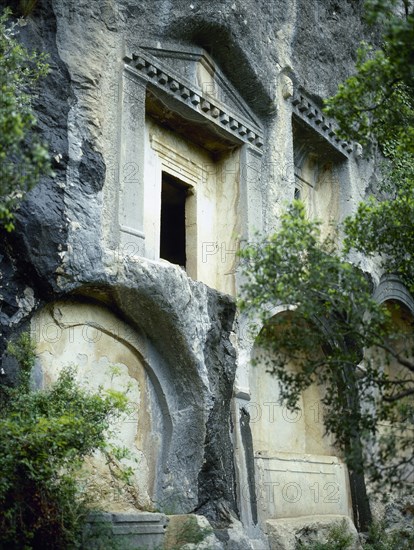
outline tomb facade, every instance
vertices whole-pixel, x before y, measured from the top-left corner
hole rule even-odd
[[[331,226],[353,212],[375,176],[375,166],[360,157],[358,147],[337,137],[335,123],[322,113],[322,101],[352,69],[355,45],[363,36],[359,3],[341,3],[341,17],[331,21],[338,2],[328,0],[207,2],[104,0],[98,2],[41,0],[20,34],[34,48],[48,51],[53,71],[39,90],[39,125],[50,144],[55,175],[44,179],[21,206],[16,234],[2,236],[2,343],[28,329],[37,345],[36,385],[41,388],[53,383],[64,366],[74,365],[80,385],[91,388],[116,388],[131,398],[127,416],[115,427],[114,442],[127,446],[131,458],[125,464],[135,469],[136,500],[126,494],[114,495],[103,456],[95,456],[88,462],[90,487],[96,494],[96,501],[115,525],[125,520],[123,514],[160,511],[154,522],[166,523],[159,514],[204,515],[215,529],[217,548],[292,548],[294,534],[308,525],[325,524],[344,517],[352,530],[354,515],[346,466],[324,430],[320,390],[312,387],[304,393],[297,416],[279,405],[278,381],[267,372],[263,354],[236,303],[242,281],[238,248],[258,231],[271,235],[285,206],[296,197],[304,200],[309,217],[322,218],[324,234],[337,238]],[[364,265],[375,281],[378,301],[401,299],[412,304],[398,281],[385,281],[375,263],[366,258]],[[5,376],[13,377],[12,366],[4,359]],[[276,306],[269,317],[286,313]]]

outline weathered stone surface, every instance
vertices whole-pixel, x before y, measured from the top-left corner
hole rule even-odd
[[[355,527],[348,516],[307,516],[296,518],[287,518],[276,520],[267,520],[266,525],[270,548],[273,550],[295,550],[298,543],[305,543],[319,542],[326,543],[328,533],[332,526],[340,523],[344,520],[348,532],[354,536],[356,549],[358,537]]]
[[[299,0],[296,4],[297,19],[294,26],[292,49],[295,74],[300,84],[310,92],[320,97],[326,97],[335,93],[338,82],[342,81],[350,74],[355,58],[355,45],[359,43],[362,35],[366,32],[361,21],[362,0],[337,2],[337,0],[317,1]]]
[[[11,234],[0,233],[1,310],[0,314],[2,336],[7,337],[34,309],[41,302],[49,299],[57,291],[55,271],[61,261],[60,252],[67,247],[67,225],[64,213],[64,188],[69,157],[68,146],[68,112],[73,98],[68,70],[58,54],[56,42],[56,27],[57,23],[51,0],[40,2],[33,17],[29,18],[26,25],[19,28],[19,34],[23,43],[30,48],[48,53],[51,71],[47,77],[40,82],[34,105],[37,113],[39,129],[53,157],[54,176],[46,178],[29,194],[17,213],[16,220],[17,230]],[[4,350],[4,339],[0,344],[0,351]],[[26,300],[29,294],[32,300]]]
[[[112,84],[107,86],[105,79],[112,69],[107,62],[119,56],[121,39],[161,37],[192,41],[207,48],[251,106],[260,112],[268,112],[270,99],[274,92],[278,68],[291,67],[296,80],[312,86],[317,82],[322,91],[330,89],[352,63],[352,52],[362,30],[359,24],[359,3],[299,2],[295,7],[289,2],[197,3],[160,1],[154,11],[151,3],[143,1],[78,2],[76,6],[57,0],[42,0],[21,31],[22,38],[33,47],[46,51],[51,55],[52,72],[42,85],[36,105],[41,129],[55,157],[55,178],[40,185],[21,209],[18,233],[7,237],[2,249],[10,251],[3,259],[6,282],[3,291],[5,322],[6,327],[19,307],[15,299],[25,288],[24,282],[15,273],[16,268],[31,281],[36,301],[46,297],[51,288],[58,292],[55,273],[60,261],[59,255],[68,247],[67,230],[71,231],[72,246],[76,245],[76,233],[82,233],[81,243],[89,249],[91,264],[99,257],[99,245],[95,243],[99,233],[100,191],[104,174],[99,157],[106,139],[103,122],[111,116],[111,100],[118,99],[118,88]],[[75,261],[72,269],[85,269]],[[75,231],[79,223],[84,231]]]
[[[253,539],[248,536],[245,529],[240,521],[231,516],[229,528],[215,531],[217,536],[223,544],[226,550],[251,550],[255,549],[260,550],[267,548],[267,541],[263,535],[257,539]]]
[[[33,289],[39,297],[52,288],[57,291],[55,273],[60,261],[59,254],[68,247],[67,230],[78,222],[90,227],[90,234],[84,226],[82,243],[92,250],[95,239],[91,229],[98,233],[100,201],[99,196],[104,173],[99,156],[106,139],[103,123],[111,116],[113,99],[118,100],[118,89],[112,85],[107,86],[106,78],[113,70],[108,61],[119,57],[122,40],[148,39],[152,37],[190,41],[206,47],[251,106],[260,112],[268,113],[279,69],[289,66],[295,81],[307,85],[310,91],[320,95],[330,93],[352,64],[352,54],[363,30],[359,24],[361,3],[347,2],[339,4],[333,1],[279,2],[195,2],[190,7],[189,2],[160,0],[155,11],[150,1],[126,1],[78,2],[74,5],[58,0],[41,0],[21,32],[22,39],[32,47],[48,52],[51,57],[52,72],[42,84],[36,105],[40,127],[56,159],[54,168],[56,176],[38,187],[21,209],[18,233],[8,237],[1,249],[9,251],[4,266],[10,298],[5,291],[3,313],[8,307],[16,311],[15,297],[23,290],[22,282],[15,282],[16,289],[11,291],[13,262],[18,260],[21,273],[26,272],[30,282],[37,279]],[[66,173],[70,157],[70,172]]]
[[[386,533],[390,535],[394,533],[399,533],[403,539],[410,541],[414,539],[414,498],[409,496],[402,497],[397,497],[389,495],[390,501],[385,503],[373,495],[371,499],[371,504],[374,520],[382,524]]]
[[[223,501],[226,506],[235,508],[232,453],[228,407],[235,370],[234,349],[224,336],[230,331],[235,306],[229,298],[218,294],[199,283],[191,281],[180,268],[146,261],[130,262],[123,276],[119,271],[116,280],[96,282],[93,287],[82,287],[77,290],[78,294],[109,300],[130,320],[131,327],[147,341],[140,350],[146,363],[155,368],[155,377],[166,400],[172,427],[163,434],[169,441],[169,450],[158,476],[162,488],[154,495],[156,507],[177,512],[188,512],[202,505],[209,514],[214,516],[214,511]],[[44,341],[48,324],[41,319],[32,329]],[[93,308],[91,304],[91,314],[85,317],[85,324],[91,324]],[[80,364],[76,357],[79,346],[74,346],[73,362]],[[102,322],[102,329],[107,330]]]
[[[89,141],[84,141],[82,145],[82,156],[79,165],[79,176],[80,182],[85,191],[86,194],[94,194],[100,191],[103,186],[105,178],[105,166],[101,154],[94,151],[92,145]]]
[[[129,28],[131,20],[124,17],[122,3],[108,2],[97,4],[79,2],[76,7],[60,1],[42,1],[20,33],[25,41],[35,48],[47,51],[51,56],[52,73],[42,85],[36,105],[41,129],[51,145],[51,153],[56,156],[54,178],[44,180],[30,195],[19,211],[17,231],[11,235],[4,235],[2,250],[2,335],[6,337],[44,304],[73,291],[81,295],[105,296],[136,326],[146,333],[172,370],[166,375],[172,386],[171,393],[180,405],[172,422],[181,428],[174,433],[167,471],[162,472],[165,485],[160,505],[177,507],[177,511],[191,511],[201,503],[213,513],[215,503],[223,500],[234,509],[234,489],[229,417],[226,404],[231,396],[235,367],[233,346],[223,336],[231,330],[235,307],[230,300],[190,281],[180,269],[171,266],[127,261],[119,271],[116,252],[107,259],[101,246],[101,191],[108,165],[108,148],[103,165],[101,149],[105,137],[100,129],[112,108],[106,105],[116,99],[117,89],[100,81],[107,70],[108,56],[119,60],[121,55],[119,25],[125,25],[122,34],[134,34],[137,24],[148,29],[148,20],[134,17],[133,29]],[[142,3],[141,9],[151,12],[151,5]],[[6,361],[3,368],[8,372],[12,366]]]
[[[180,548],[187,550],[224,550],[224,547],[216,537],[210,524],[206,518],[201,515],[190,514],[188,515],[173,515],[168,517],[169,522],[164,542],[164,546],[165,550]]]
[[[352,68],[354,48],[365,32],[359,21],[362,1],[306,0],[242,0],[229,1],[139,0],[40,0],[19,34],[26,45],[49,53],[52,72],[41,84],[35,104],[40,131],[48,143],[53,157],[54,177],[44,178],[22,204],[17,215],[17,229],[11,235],[0,233],[1,354],[8,338],[22,330],[59,302],[105,308],[127,325],[138,341],[135,348],[165,403],[166,424],[160,430],[167,449],[157,466],[155,490],[146,497],[159,509],[175,513],[203,513],[218,532],[217,548],[250,548],[242,528],[233,517],[250,504],[237,502],[246,487],[237,487],[234,465],[235,442],[232,437],[239,414],[231,418],[230,405],[233,393],[249,400],[249,360],[253,343],[240,328],[235,350],[235,300],[189,278],[180,267],[140,257],[145,246],[139,233],[119,239],[119,196],[126,170],[119,167],[123,152],[121,134],[127,134],[134,157],[125,162],[138,164],[138,153],[143,156],[145,122],[143,85],[134,95],[134,85],[122,86],[123,57],[149,43],[154,47],[162,43],[194,53],[194,48],[203,47],[258,118],[265,132],[255,144],[249,128],[215,106],[210,116],[234,133],[233,139],[243,138],[241,183],[227,202],[221,199],[230,193],[225,184],[217,200],[221,206],[220,217],[234,220],[236,209],[247,237],[258,227],[269,231],[276,226],[281,207],[294,196],[294,139],[301,147],[306,140],[296,139],[292,132],[292,96],[302,88],[318,104]],[[374,168],[360,158],[350,156],[345,168],[338,162],[335,185],[308,200],[328,205],[323,211],[340,219],[351,212],[374,180]],[[247,459],[245,480],[254,494],[252,440],[247,412],[243,417],[239,470]],[[162,73],[158,78],[168,86],[171,94],[181,91],[180,102],[192,100],[192,114],[204,96],[199,92],[188,98],[189,88]],[[293,540],[302,527],[285,519],[269,529],[274,541]],[[189,66],[178,54],[171,63],[180,76],[191,81]],[[186,125],[181,111],[181,133],[190,128],[196,138],[204,126],[193,119]],[[15,363],[6,357],[1,365],[11,382],[14,377]],[[128,215],[139,226],[144,205],[138,211],[130,200]],[[253,513],[245,520],[253,539],[257,524],[257,514]],[[223,253],[233,249],[237,236],[227,235]],[[41,385],[47,372],[39,367],[35,380]],[[45,323],[41,322],[39,342],[48,338]],[[313,529],[325,525],[322,520],[308,520]],[[375,273],[375,264],[366,260],[362,267]],[[88,326],[89,318],[83,313],[78,326]],[[125,128],[125,103],[132,117]],[[231,293],[235,285],[215,285]],[[197,137],[203,146],[212,136]],[[225,231],[238,232],[236,221]],[[133,188],[132,199],[137,200],[138,189]],[[260,155],[251,151],[260,144]],[[251,544],[261,549],[262,540]],[[161,114],[168,118],[168,107]]]

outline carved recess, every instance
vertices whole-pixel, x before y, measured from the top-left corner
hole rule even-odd
[[[349,158],[354,150],[354,145],[339,138],[336,133],[337,129],[334,122],[326,117],[316,105],[302,92],[295,91],[292,98],[293,113],[310,126],[332,145],[339,153]]]
[[[140,53],[128,55],[124,57],[125,66],[126,70],[139,75],[163,93],[167,93],[186,107],[207,119],[218,128],[225,131],[241,142],[248,144],[260,152],[263,146],[263,132],[259,127],[240,113],[236,113],[218,99],[210,97],[194,84],[155,57],[141,50]]]

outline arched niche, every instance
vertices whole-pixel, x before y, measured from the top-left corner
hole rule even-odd
[[[386,306],[391,316],[391,320],[393,328],[396,332],[396,337],[390,340],[389,344],[393,346],[394,350],[402,357],[410,360],[414,360],[414,355],[413,351],[414,347],[414,313],[408,308],[406,304],[396,300],[387,300],[384,305]],[[388,368],[393,370],[396,375],[402,376],[408,374],[408,370],[398,363],[398,360],[394,358],[387,367]]]
[[[399,357],[384,353],[383,349],[368,350],[367,355],[374,363],[377,368],[383,369],[389,380],[399,383],[389,387],[389,396],[394,397],[414,388],[414,373],[402,363],[405,359],[414,364],[414,299],[408,290],[398,277],[394,275],[384,275],[374,294],[375,299],[386,307],[390,315],[391,327],[391,335],[386,343]],[[405,442],[413,438],[413,424],[411,419],[402,417],[397,413],[392,423],[392,433],[394,434],[392,463],[387,464],[387,466],[398,465],[399,473],[393,481],[393,486],[396,487],[399,478],[404,480],[404,485],[408,486],[414,482],[413,455],[410,443],[404,450]],[[381,421],[376,438],[372,440],[372,444],[367,445],[368,459],[375,458],[377,451],[376,446],[379,439],[388,435],[390,426],[389,421]],[[398,405],[407,404],[414,406],[414,395],[410,394],[397,400]],[[394,496],[399,496],[396,488]],[[402,358],[401,362],[398,357]]]
[[[412,448],[412,443],[414,435],[414,428],[412,414],[407,417],[398,413],[392,422],[392,432],[396,438],[393,442],[393,452],[388,465],[398,466],[398,473],[394,481],[398,483],[399,479],[403,480],[405,493],[414,482],[414,462]],[[395,334],[388,339],[388,345],[404,360],[408,360],[413,366],[414,362],[414,313],[407,304],[397,300],[388,300],[384,302],[391,316],[391,320]],[[388,357],[384,363],[384,369],[389,380],[403,382],[403,386],[399,384],[392,388],[389,394],[394,397],[407,391],[414,391],[414,373],[395,357]],[[414,408],[414,393],[400,398],[396,401],[400,406],[404,404]],[[389,434],[390,421],[380,423],[378,433],[379,437],[385,437]],[[398,489],[394,490],[394,496],[398,496]]]
[[[261,522],[295,517],[334,514],[352,517],[352,508],[346,467],[337,455],[330,439],[325,434],[321,401],[321,387],[311,386],[300,397],[298,412],[291,412],[279,402],[280,391],[278,379],[268,371],[271,353],[260,345],[258,336],[252,350],[253,365],[250,370],[249,381],[251,400],[248,406],[253,444],[256,484],[256,495],[258,515]],[[278,320],[294,322],[293,311],[281,311]],[[288,364],[287,369],[296,370],[295,364]],[[278,324],[276,330],[283,330],[283,322]]]
[[[339,221],[340,189],[340,182],[343,177],[343,166],[346,158],[342,151],[338,151],[328,140],[317,131],[294,114],[292,122],[294,157],[295,185],[294,196],[304,202],[309,218],[322,221],[321,227],[322,237],[335,237],[335,225]]]
[[[394,275],[386,275],[381,278],[380,283],[374,293],[374,298],[386,307],[391,317],[392,329],[392,335],[388,342],[389,346],[401,357],[414,362],[414,299],[408,290],[398,277]],[[414,375],[394,357],[389,357],[384,363],[384,367],[388,375],[396,379],[404,377],[405,378],[413,379]]]
[[[124,392],[128,399],[127,411],[111,427],[113,433],[110,440],[113,444],[128,448],[129,456],[121,461],[122,466],[133,468],[133,493],[119,492],[114,484],[103,456],[99,452],[86,461],[85,485],[96,506],[106,511],[127,511],[133,506],[143,509],[152,509],[160,494],[160,473],[168,448],[171,426],[167,404],[151,368],[143,358],[145,342],[139,334],[105,307],[97,304],[71,301],[54,302],[38,312],[32,321],[32,335],[36,343],[37,360],[36,377],[39,387],[47,387],[56,381],[62,369],[70,365],[75,369],[77,380],[82,387],[96,392],[100,387]]]
[[[383,303],[389,301],[395,301],[400,303],[414,315],[414,299],[408,290],[396,274],[384,274],[381,279],[374,293],[374,297],[378,303]]]
[[[332,233],[334,225],[339,220],[339,181],[335,170],[335,166],[333,162],[328,160],[321,162],[317,155],[312,154],[308,154],[304,160],[300,170],[301,180],[301,191],[300,195],[306,206],[309,218],[322,220],[322,232],[324,237]]]

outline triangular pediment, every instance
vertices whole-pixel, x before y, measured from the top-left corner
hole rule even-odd
[[[209,54],[203,49],[191,46],[172,49],[171,47],[157,47],[149,45],[143,45],[142,49],[162,62],[166,64],[183,77],[192,82],[192,84],[198,87],[202,95],[211,99],[222,103],[232,110],[238,112],[246,118],[252,123],[260,127],[260,122],[253,113],[244,100],[220,69]]]
[[[200,115],[207,118],[218,127],[225,130],[241,141],[248,142],[260,149],[263,143],[262,125],[248,105],[207,52],[201,48],[193,46],[180,46],[156,42],[142,44],[138,47],[129,47],[125,59],[127,68],[136,71],[151,84],[153,90],[158,90],[162,96],[169,95],[195,111]]]

